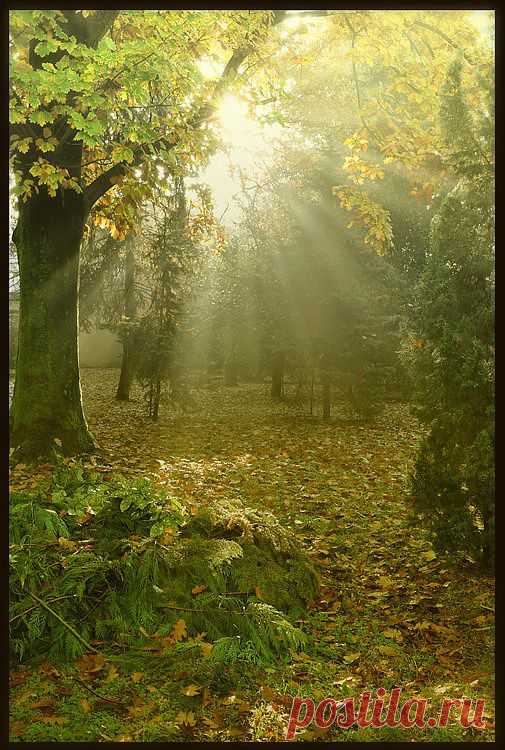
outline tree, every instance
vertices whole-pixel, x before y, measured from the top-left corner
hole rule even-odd
[[[11,15],[11,164],[16,177],[19,215],[13,238],[17,248],[20,273],[20,301],[19,350],[11,418],[11,443],[17,453],[35,456],[45,454],[56,439],[66,454],[94,449],[95,442],[88,429],[82,408],[77,353],[79,256],[84,227],[92,212],[94,221],[109,228],[114,238],[123,238],[132,225],[139,206],[160,176],[156,167],[164,165],[173,173],[198,163],[216,143],[211,131],[205,127],[222,92],[238,74],[243,60],[259,51],[272,23],[280,21],[285,12],[231,12],[90,11],[12,11]],[[205,55],[221,56],[221,47],[234,49],[217,81],[205,79],[196,64]]]
[[[452,169],[459,179],[456,185],[446,196],[432,223],[429,257],[416,289],[411,314],[411,340],[410,353],[416,386],[415,393],[418,416],[430,429],[418,455],[413,482],[415,509],[429,527],[439,548],[445,550],[469,552],[487,568],[492,568],[494,559],[494,224],[494,150],[492,78],[481,82],[488,106],[471,114],[462,85],[462,64],[460,59],[451,65],[441,95],[441,118]]]
[[[135,293],[135,254],[133,245],[134,239],[131,235],[127,238],[128,246],[126,253],[124,268],[124,317],[129,327],[132,324],[137,310],[137,301]],[[116,395],[117,400],[129,401],[130,396],[130,388],[133,376],[133,337],[131,329],[127,329],[123,334],[122,343],[123,347],[121,369]]]

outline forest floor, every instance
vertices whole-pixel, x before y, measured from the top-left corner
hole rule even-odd
[[[123,665],[114,671],[96,668],[92,691],[73,678],[87,666],[50,664],[45,660],[34,661],[11,673],[11,738],[27,741],[282,741],[285,737],[292,697],[298,695],[314,699],[356,697],[367,691],[402,687],[402,698],[428,698],[428,716],[437,716],[443,698],[484,698],[487,729],[464,728],[451,720],[446,728],[318,729],[312,724],[296,738],[303,741],[493,741],[494,579],[483,577],[469,559],[455,561],[435,553],[421,528],[409,523],[408,479],[421,433],[406,404],[391,404],[375,423],[363,424],[304,416],[285,404],[271,402],[267,384],[251,384],[228,388],[218,384],[194,391],[200,410],[185,414],[165,405],[155,425],[147,417],[141,391],[136,388],[132,403],[114,401],[117,370],[83,370],[83,396],[89,424],[107,455],[97,460],[104,470],[154,478],[172,494],[192,504],[239,496],[246,505],[271,510],[297,537],[321,573],[321,593],[300,625],[309,637],[309,646],[289,662],[268,667],[232,665],[214,672],[206,667],[205,658],[155,659],[150,653],[125,655]],[[12,488],[29,488],[36,480],[36,470],[23,466],[13,469]],[[132,698],[126,711],[116,703],[125,696]]]

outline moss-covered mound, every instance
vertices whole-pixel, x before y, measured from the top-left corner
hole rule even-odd
[[[179,620],[195,636],[203,632],[215,642],[214,657],[224,660],[237,659],[260,662],[286,655],[303,645],[303,633],[292,624],[318,590],[317,577],[306,556],[295,547],[293,540],[272,514],[247,508],[239,501],[222,503],[192,512],[144,479],[133,481],[118,477],[108,481],[77,466],[59,466],[52,479],[31,492],[11,496],[10,533],[11,645],[18,658],[49,650],[52,657],[80,655],[92,639],[142,647],[148,634],[176,645],[179,639],[170,637]]]

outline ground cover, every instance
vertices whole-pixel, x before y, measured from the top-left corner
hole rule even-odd
[[[140,389],[136,388],[131,403],[113,401],[116,370],[83,370],[83,396],[90,425],[104,451],[88,462],[105,477],[115,473],[130,477],[147,477],[185,504],[189,511],[237,500],[252,508],[270,511],[308,554],[320,575],[320,591],[296,625],[307,635],[306,647],[270,665],[212,660],[212,640],[188,627],[181,612],[178,640],[162,654],[146,633],[146,648],[116,649],[105,643],[97,647],[105,656],[91,652],[70,663],[53,663],[43,656],[11,669],[11,737],[23,741],[108,741],[283,740],[293,696],[300,695],[314,698],[357,696],[363,691],[402,686],[405,697],[427,697],[437,712],[442,698],[485,697],[488,729],[465,729],[452,722],[445,728],[337,730],[320,731],[311,726],[297,736],[301,740],[342,741],[493,741],[493,581],[481,575],[472,561],[436,555],[423,529],[411,522],[408,477],[420,436],[419,428],[405,404],[390,404],[374,424],[362,424],[339,418],[329,423],[302,414],[284,403],[270,401],[267,384],[249,384],[227,389],[218,382],[194,392],[200,410],[185,414],[165,404],[156,425],[147,419]],[[11,489],[29,491],[54,470],[50,464],[34,467],[19,464],[12,470]],[[194,593],[195,607],[201,593]]]

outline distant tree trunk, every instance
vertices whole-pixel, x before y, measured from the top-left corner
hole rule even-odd
[[[237,366],[234,358],[230,357],[229,359],[225,361],[224,368],[224,384],[227,386],[237,386],[238,382]]]
[[[285,357],[285,353],[281,351],[276,351],[273,356],[271,364],[272,368],[271,397],[281,399],[284,391],[284,379]]]
[[[330,381],[329,374],[325,373],[323,379],[323,419],[330,419],[331,407],[331,386]]]
[[[329,419],[331,412],[331,382],[328,358],[326,355],[322,355],[320,359],[321,376],[322,386],[322,395],[323,419]]]
[[[125,259],[124,309],[124,314],[130,323],[134,320],[136,312],[135,287],[135,258],[132,237],[127,239],[128,247]],[[130,399],[130,391],[133,373],[132,363],[133,365],[133,336],[131,331],[128,331],[123,340],[123,346],[121,370],[116,395],[116,399],[126,401]]]
[[[20,277],[20,310],[18,348],[15,385],[10,417],[11,445],[19,456],[35,457],[49,455],[56,442],[66,454],[75,454],[92,450],[97,446],[89,430],[83,413],[78,362],[78,314],[79,252],[83,231],[85,212],[81,196],[70,190],[62,191],[55,197],[50,197],[43,188],[38,195],[32,197],[25,203],[20,201],[18,222],[13,238],[18,254]]]

